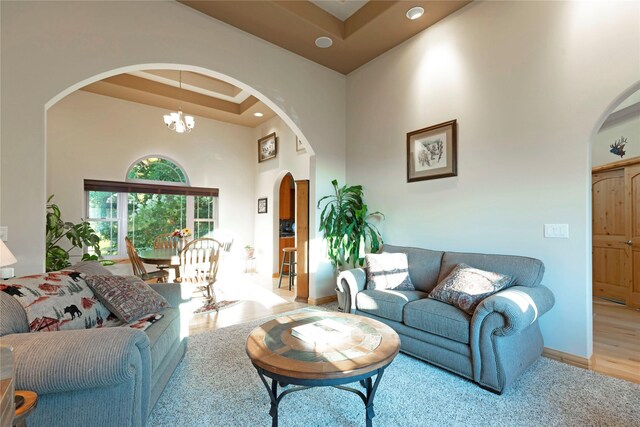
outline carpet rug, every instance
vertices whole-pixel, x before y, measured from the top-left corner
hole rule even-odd
[[[374,426],[618,426],[638,426],[640,422],[640,385],[605,376],[542,357],[500,396],[484,390],[469,381],[417,359],[400,353],[385,372],[376,395]],[[245,340],[252,329],[267,320],[257,321],[207,332],[190,337],[188,352],[174,374],[150,415],[148,426],[271,426],[268,395],[245,351]],[[281,427],[342,426],[365,426],[364,404],[357,395],[328,387],[322,387],[289,394],[281,401],[279,422]]]
[[[212,302],[205,302],[193,310],[193,314],[196,315],[209,313],[214,311],[218,311],[224,308],[229,307],[240,302],[236,300],[232,301],[222,300],[224,301],[219,301],[211,303]]]

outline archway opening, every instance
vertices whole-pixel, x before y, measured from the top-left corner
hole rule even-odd
[[[638,350],[636,343],[629,342],[628,335],[640,332],[640,252],[640,229],[637,225],[640,218],[637,208],[640,204],[640,81],[615,99],[600,118],[592,134],[591,143],[591,197],[592,293],[593,321],[592,327],[593,353],[591,363],[592,369],[605,374],[633,381],[640,382],[640,364],[635,356]]]
[[[47,191],[68,194],[65,204],[70,215],[85,218],[87,210],[87,196],[80,187],[83,178],[126,181],[136,180],[136,165],[151,158],[171,161],[176,172],[182,171],[187,185],[203,187],[220,187],[222,204],[216,206],[220,228],[214,230],[224,233],[225,239],[235,242],[231,250],[243,254],[244,246],[255,246],[259,237],[257,216],[262,217],[255,209],[256,199],[263,194],[255,182],[266,179],[260,172],[295,169],[304,179],[311,173],[310,159],[314,152],[291,118],[273,102],[252,88],[230,77],[199,67],[175,64],[140,64],[117,69],[88,78],[66,89],[46,104],[47,122],[48,127],[46,135],[48,174]],[[136,77],[146,71],[181,70],[196,73],[223,81],[243,90],[270,108],[275,114],[271,121],[259,126],[241,128],[232,124],[217,125],[184,108],[185,112],[196,115],[196,126],[190,134],[176,134],[163,125],[163,116],[169,110],[141,102],[135,106],[126,100],[111,98],[88,90],[78,91],[94,83],[107,84],[115,79]],[[278,150],[276,158],[257,164],[256,142],[269,125],[278,127]],[[76,174],[64,169],[65,160],[72,156],[89,160],[80,165]],[[86,113],[90,117],[74,118],[69,113]],[[197,205],[190,209],[196,221],[199,210]],[[262,271],[270,280],[273,270],[269,268]],[[306,177],[299,165],[306,162]],[[257,249],[258,267],[263,254]],[[206,148],[206,144],[221,143],[213,148]],[[114,220],[112,224],[116,230],[119,221]],[[63,109],[65,102],[72,108]],[[190,227],[194,233],[198,227]],[[126,201],[121,205],[127,209]]]

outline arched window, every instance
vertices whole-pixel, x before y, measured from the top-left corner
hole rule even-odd
[[[126,184],[110,181],[85,181],[85,188],[87,195],[87,217],[101,239],[102,256],[126,257],[124,237],[128,236],[138,250],[152,249],[156,241],[177,230],[187,231],[191,238],[211,237],[217,225],[218,200],[217,189],[190,187],[186,171],[172,160],[156,155],[144,157],[134,162],[127,171]]]
[[[171,182],[188,184],[188,180],[186,174],[183,169],[174,162],[168,159],[157,156],[142,158],[134,163],[129,169],[126,177],[128,181],[135,180],[144,180],[160,182]]]

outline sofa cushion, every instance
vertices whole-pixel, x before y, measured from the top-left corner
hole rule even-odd
[[[92,260],[87,260],[76,263],[67,269],[73,270],[81,273],[86,276],[103,275],[112,275],[112,272],[103,266],[100,262]]]
[[[429,297],[452,305],[466,312],[467,314],[472,315],[480,302],[491,295],[509,286],[512,281],[512,277],[497,273],[489,272],[471,267],[465,264],[459,264],[453,269],[451,273],[440,282],[429,295]]]
[[[20,277],[0,282],[0,290],[14,297],[24,308],[30,332],[84,329],[94,327],[109,316],[110,312],[96,297],[80,273],[68,270],[59,271]]]
[[[385,244],[383,247],[383,252],[396,253],[405,253],[407,256],[409,271],[409,275],[414,286],[417,290],[429,293],[435,287],[438,282],[438,277],[440,270],[441,262],[444,252],[418,248],[395,246]]]
[[[410,302],[404,306],[404,323],[408,326],[447,338],[469,345],[470,327],[471,316],[459,309],[453,306],[433,299],[427,298],[416,301]]]
[[[365,257],[367,281],[366,288],[370,290],[382,290],[386,289],[393,290],[401,290],[406,291],[415,290],[408,273],[407,255],[403,253],[383,253],[381,254],[367,254]]]
[[[168,354],[172,348],[178,344],[180,340],[180,329],[181,325],[180,312],[179,308],[166,308],[159,313],[165,315],[144,331],[149,339],[150,350],[152,363],[152,376]]]
[[[358,310],[402,323],[403,315],[403,308],[409,302],[417,300],[422,298],[426,298],[429,294],[419,291],[377,290],[365,290],[358,293],[356,297],[356,306]]]
[[[87,282],[91,287],[102,302],[122,321],[129,323],[146,315],[156,313],[169,306],[168,302],[141,279],[135,276],[120,276],[110,275],[108,276],[91,276],[87,278]]]
[[[0,292],[0,337],[10,334],[29,332],[29,323],[27,320],[26,313],[20,302],[11,296],[3,292]]]
[[[475,268],[507,275],[512,277],[513,281],[511,285],[534,287],[540,284],[545,270],[544,264],[540,260],[532,258],[519,256],[467,253],[445,252],[442,260],[442,264],[438,280],[439,282],[449,275],[456,265],[463,263]]]

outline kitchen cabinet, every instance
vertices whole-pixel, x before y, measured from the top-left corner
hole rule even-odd
[[[286,175],[283,179],[280,188],[279,216],[279,218],[287,220],[294,219],[295,215],[295,189],[293,184],[293,180],[291,175]]]

